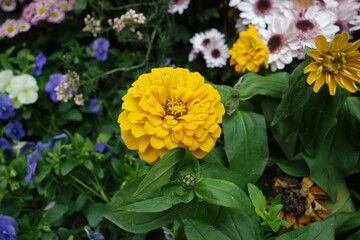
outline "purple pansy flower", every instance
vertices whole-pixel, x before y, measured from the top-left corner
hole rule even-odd
[[[0,149],[3,148],[4,148],[4,151],[11,152],[12,152],[12,147],[10,143],[4,138],[0,138]]]
[[[110,150],[112,149],[112,147],[104,142],[99,142],[101,143],[97,143],[93,148],[93,151],[98,152],[104,154]]]
[[[14,218],[10,216],[8,216],[0,215],[0,239],[9,240],[16,240],[16,236],[15,227],[16,222]]]
[[[67,143],[68,141],[68,137],[67,135],[63,133],[64,134],[57,135],[59,136],[54,136],[53,138],[49,139],[47,144],[48,145],[44,146],[50,149],[52,149],[56,142],[60,140],[63,140],[64,143]]]
[[[27,154],[28,152],[32,152],[35,148],[36,144],[33,142],[27,142],[21,146],[20,151],[20,155],[23,156]]]
[[[45,87],[45,91],[50,94],[50,97],[53,102],[58,102],[61,101],[57,99],[57,93],[55,90],[55,89],[60,83],[64,78],[64,75],[58,73],[54,73],[49,76],[49,80],[46,84]]]
[[[54,137],[48,140],[49,141],[45,144],[41,143],[43,142],[38,142],[32,149],[33,151],[29,154],[27,156],[27,176],[25,177],[25,181],[30,182],[32,181],[32,179],[35,175],[35,171],[37,167],[37,161],[42,159],[42,151],[46,148],[52,149],[56,141],[62,140],[66,143],[68,140],[68,136],[65,134],[61,134],[59,135]],[[32,144],[28,145],[31,146],[31,145]]]
[[[10,118],[14,116],[15,116],[15,110],[12,105],[12,100],[8,97],[10,96],[4,95],[0,95],[0,118],[1,120],[5,120]]]
[[[42,69],[46,62],[47,62],[47,58],[46,57],[43,53],[39,53],[36,57],[35,60],[35,64],[36,64],[32,69],[33,73],[37,76],[41,75],[42,73]]]
[[[25,136],[25,132],[23,126],[19,121],[15,120],[10,120],[5,126],[4,131],[7,136],[14,140],[18,140]]]
[[[91,228],[87,226],[84,228],[86,233],[89,240],[103,240],[105,239],[103,235],[102,234],[98,232],[98,226],[95,230],[91,230]]]
[[[89,100],[88,105],[89,111],[93,113],[97,113],[101,111],[102,111],[102,107],[99,103],[99,99],[95,96],[94,96]]]
[[[108,40],[104,38],[98,38],[96,39],[95,39],[92,45],[94,52],[95,58],[99,61],[104,61],[107,59],[108,55],[108,51],[110,44]]]
[[[37,166],[37,161],[42,159],[42,154],[40,149],[36,147],[35,146],[35,150],[32,153],[28,154],[27,159],[27,176],[25,177],[25,181],[30,182],[35,175],[35,171]]]

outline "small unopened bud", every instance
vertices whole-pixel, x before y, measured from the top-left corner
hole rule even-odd
[[[182,181],[181,183],[183,188],[187,190],[191,190],[193,187],[195,183],[195,178],[194,176],[190,174],[187,174],[182,177]]]

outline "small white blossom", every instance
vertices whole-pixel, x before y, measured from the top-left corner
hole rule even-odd
[[[8,87],[9,89],[11,79],[13,78],[13,72],[10,70],[4,70],[0,72],[0,93],[7,91]]]
[[[14,102],[18,101],[21,104],[31,104],[36,102],[38,98],[38,86],[35,78],[32,76],[28,74],[21,74],[23,75],[16,76],[11,79],[9,90],[9,97],[14,100],[16,100]]]

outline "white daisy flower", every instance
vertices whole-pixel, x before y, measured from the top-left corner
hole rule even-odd
[[[235,24],[235,28],[237,32],[238,33],[239,33],[246,30],[248,28],[247,25],[244,25],[241,18],[238,18]]]
[[[276,15],[280,15],[279,5],[281,5],[281,4],[280,0],[244,0],[237,5],[239,10],[241,11],[240,16],[243,20],[243,24],[247,25],[248,24],[252,24],[257,28],[265,28],[267,23],[269,23],[271,18]]]
[[[188,61],[190,62],[194,61],[201,52],[198,50],[192,49],[190,53],[189,52]]]
[[[335,22],[335,26],[336,25],[341,29],[336,33],[347,32],[351,33],[353,31],[351,30],[350,29],[350,23],[357,18],[358,14],[358,11],[360,7],[360,3],[356,2],[352,0],[342,0],[338,7],[332,8],[331,10],[336,14],[337,18]]]
[[[169,13],[177,13],[181,14],[188,8],[190,1],[191,0],[171,0],[170,3],[168,10]]]
[[[297,31],[297,37],[301,42],[302,47],[307,46],[312,48],[316,48],[315,44],[313,40],[316,36],[320,35],[324,35],[327,39],[327,41],[331,41],[333,38],[336,32],[338,32],[340,28],[334,24],[336,19],[336,15],[330,11],[320,11],[320,8],[317,6],[312,6],[306,9],[302,9],[298,12],[294,11],[293,10],[294,26]],[[301,49],[299,59],[304,58],[305,54],[303,49]]]
[[[297,38],[296,31],[292,21],[285,21],[285,18],[275,17],[271,20],[268,30],[264,29],[259,30],[260,36],[264,41],[268,48],[269,54],[269,58],[268,63],[270,64],[272,72],[278,69],[282,69],[288,64],[292,62],[293,58],[296,58],[299,54],[299,48],[302,47],[300,42]]]
[[[226,44],[220,41],[216,41],[218,42],[212,42],[206,49],[203,53],[206,63],[207,67],[212,68],[217,67],[221,67],[225,66],[229,57],[228,53],[229,49]]]
[[[10,85],[10,82],[13,77],[13,72],[10,70],[4,70],[0,72],[0,93],[2,93],[6,91]]]
[[[225,41],[225,37],[224,34],[223,34],[216,29],[213,28],[213,29],[208,30],[208,31],[197,33],[190,39],[190,43],[192,43],[194,51],[201,52],[212,42]]]
[[[230,0],[229,5],[230,7],[234,7],[238,8],[238,5],[245,0]]]
[[[38,98],[38,86],[36,81],[34,77],[28,74],[21,74],[23,75],[16,76],[11,79],[9,90],[9,97],[12,99],[16,100],[21,104],[30,104],[35,103]]]
[[[360,15],[356,15],[358,16],[349,22],[351,26],[349,29],[351,31],[355,31],[360,30]]]
[[[314,4],[318,6],[322,9],[336,8],[339,5],[337,0],[314,0],[315,3]]]

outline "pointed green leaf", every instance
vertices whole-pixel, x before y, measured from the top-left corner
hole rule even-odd
[[[219,179],[203,178],[198,181],[195,186],[194,190],[196,195],[199,199],[207,202],[213,204],[221,206],[230,207],[238,209],[248,214],[252,217],[257,218],[254,208],[250,200],[241,188],[231,182]]]
[[[283,234],[278,237],[275,238],[275,240],[328,240],[333,239],[335,238],[334,233],[335,232],[334,227],[335,223],[334,222],[334,217],[331,217],[324,220],[316,222],[289,232]]]
[[[263,116],[257,113],[241,111],[236,111],[230,116],[223,117],[223,129],[225,145],[225,150],[229,163],[231,169],[236,171],[240,174],[247,178],[247,182],[256,182],[263,172],[265,168],[269,155],[266,127],[265,121]]]
[[[189,217],[187,216],[182,216],[182,220],[184,224],[184,228],[186,236],[188,240],[231,240],[231,239],[219,230],[212,226],[198,219]]]
[[[250,217],[246,214],[236,209],[228,208],[223,208],[214,226],[220,230],[232,239],[235,240],[265,240],[264,234],[258,222],[254,219]]]
[[[175,148],[170,150],[152,167],[138,187],[137,191],[135,192],[135,196],[140,194],[163,186],[170,182],[171,177],[176,169],[176,165],[183,160],[185,153],[185,148]]]
[[[294,114],[306,104],[313,92],[312,87],[307,84],[306,80],[308,75],[303,73],[305,67],[311,63],[311,57],[306,57],[304,61],[296,67],[296,68],[292,73],[290,78],[289,87],[284,96],[280,104],[277,109],[272,125],[276,124],[280,121]]]
[[[256,95],[263,95],[277,98],[281,98],[287,89],[288,87],[288,83],[290,76],[290,74],[286,72],[280,72],[271,74],[266,76],[263,76],[250,72],[243,75],[243,80],[239,87],[239,100],[246,100],[251,98]]]
[[[250,183],[247,185],[250,199],[255,208],[256,209],[260,211],[264,211],[266,206],[266,199],[264,195],[260,189],[256,186],[253,184]]]
[[[170,209],[162,212],[150,213],[144,213],[121,211],[115,211],[111,209],[105,213],[104,217],[115,224],[119,227],[126,231],[134,233],[145,233],[156,229],[166,225],[174,221],[174,210]]]

